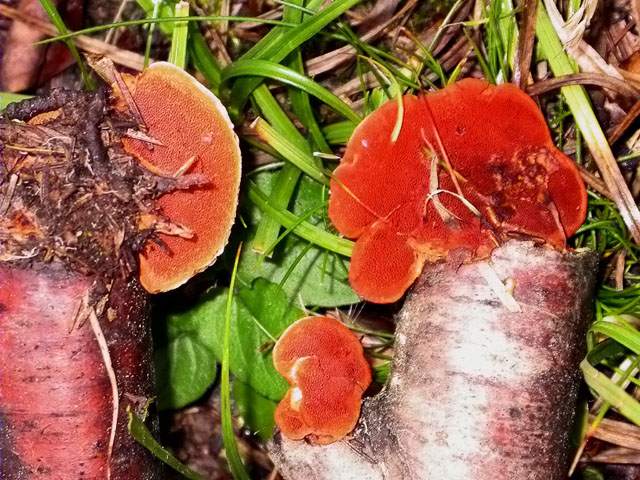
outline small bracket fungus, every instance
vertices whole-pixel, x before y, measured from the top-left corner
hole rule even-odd
[[[332,317],[304,317],[293,324],[282,334],[273,351],[273,361],[278,372],[292,385],[276,409],[275,422],[286,437],[298,440],[305,438],[314,444],[328,444],[339,440],[352,431],[359,417],[362,395],[371,382],[371,372],[359,340],[347,327]]]
[[[238,140],[227,112],[219,99],[189,74],[169,63],[159,62],[151,66],[131,82],[132,97],[147,130],[147,139],[124,138],[123,143],[126,151],[139,159],[142,164],[169,177],[179,177],[187,172],[201,174],[207,184],[184,190],[177,190],[163,195],[156,201],[162,213],[185,234],[158,233],[166,249],[148,241],[140,257],[140,280],[145,289],[152,293],[167,291],[177,287],[212,264],[222,251],[227,241],[235,218],[241,174],[241,158]],[[150,219],[142,219],[143,223],[148,224]]]
[[[402,128],[396,142],[391,139],[397,116],[397,102],[389,102],[367,117],[357,128],[350,140],[345,154],[332,179],[329,215],[336,228],[347,237],[356,239],[349,275],[352,286],[366,300],[383,303],[397,301],[420,274],[425,263],[444,260],[455,250],[465,250],[470,260],[486,258],[494,248],[511,238],[527,238],[562,249],[566,240],[583,222],[586,212],[586,190],[574,163],[554,146],[543,116],[532,99],[516,87],[509,84],[495,86],[479,79],[465,79],[437,92],[421,96],[405,96]]]

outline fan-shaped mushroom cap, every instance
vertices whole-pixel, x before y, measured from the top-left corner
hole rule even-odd
[[[159,234],[169,253],[151,242],[147,243],[140,257],[140,277],[142,285],[151,293],[167,291],[179,286],[214,262],[226,245],[236,214],[241,172],[241,158],[238,140],[227,112],[219,99],[189,74],[169,63],[161,62],[152,65],[136,79],[133,98],[148,129],[148,135],[162,144],[155,145],[132,139],[123,139],[126,151],[164,172],[175,173],[192,159],[194,163],[188,172],[203,174],[208,182],[205,186],[165,194],[157,200],[162,211],[173,223],[184,226],[194,233],[191,239]]]

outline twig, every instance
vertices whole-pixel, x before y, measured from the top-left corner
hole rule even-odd
[[[569,85],[596,85],[616,92],[629,97],[636,98],[640,97],[640,90],[629,83],[614,77],[608,75],[596,73],[575,73],[561,76],[537,82],[527,87],[526,90],[530,95],[538,95]]]
[[[519,39],[513,76],[514,83],[524,90],[529,80],[531,63],[535,39],[535,30],[538,0],[523,0],[522,5],[524,13]]]
[[[100,350],[105,368],[111,385],[113,406],[112,411],[112,419],[107,458],[107,480],[111,479],[111,462],[115,441],[119,412],[119,393],[116,376],[112,364],[107,342],[94,309],[92,309],[89,315],[89,320]]]

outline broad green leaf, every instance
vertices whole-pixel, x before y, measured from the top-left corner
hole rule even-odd
[[[272,363],[270,346],[289,325],[302,316],[302,312],[291,305],[287,296],[279,286],[259,277],[251,286],[238,289],[237,294],[233,297],[230,354],[230,369],[236,378],[247,383],[267,398],[279,400],[287,390],[287,383],[276,371]],[[205,335],[210,341],[212,349],[218,359],[222,359],[222,335],[224,324],[224,313],[227,290],[218,290],[210,299],[199,305],[200,313],[208,318],[204,323]]]
[[[160,347],[155,351],[158,389],[158,406],[161,410],[182,408],[201,397],[213,382],[216,376],[216,363],[214,353],[200,334],[199,323],[189,312],[184,314],[170,316],[167,320],[171,326],[170,331],[174,332],[167,344]]]
[[[262,395],[273,400],[279,400],[286,390],[286,382],[275,370],[272,364],[270,347],[285,328],[302,316],[302,312],[291,305],[291,301],[280,287],[264,279],[256,279],[251,285],[238,288],[231,304],[230,372],[238,379],[249,384]],[[180,391],[182,403],[195,400],[213,382],[215,362],[222,360],[225,313],[228,289],[218,288],[211,290],[197,303],[188,310],[167,315],[166,344],[171,345],[171,349],[159,351],[159,357],[164,356],[175,365],[186,365],[181,375],[171,376],[163,391]]]
[[[236,379],[233,384],[233,397],[240,416],[244,421],[247,428],[254,434],[258,436],[261,440],[266,441],[271,438],[274,428],[274,414],[277,403],[261,395],[247,384]]]

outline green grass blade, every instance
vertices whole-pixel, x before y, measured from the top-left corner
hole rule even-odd
[[[353,249],[353,242],[347,239],[341,238],[307,222],[301,221],[299,217],[286,210],[278,209],[271,205],[267,196],[252,181],[248,181],[247,198],[263,212],[277,220],[280,224],[286,228],[292,228],[294,233],[304,239],[320,247],[344,256],[350,257]]]
[[[330,91],[308,77],[285,66],[271,61],[256,59],[242,60],[233,63],[226,68],[222,74],[222,81],[224,82],[232,78],[239,77],[266,77],[277,81],[300,89],[317,98],[348,119],[354,122],[359,122],[360,118],[348,105]]]
[[[223,442],[226,451],[226,455],[231,472],[235,480],[250,480],[239,453],[235,436],[233,425],[232,411],[230,393],[230,372],[229,368],[230,358],[230,345],[233,297],[235,293],[235,288],[238,266],[242,245],[240,245],[236,253],[227,299],[225,313],[225,322],[223,344],[223,352],[221,366],[221,419]]]
[[[622,415],[640,427],[640,404],[622,388],[612,381],[605,375],[596,369],[585,359],[581,363],[581,369],[584,375],[587,385],[600,397],[618,411]]]
[[[77,48],[72,40],[66,40],[65,43],[70,51],[80,70],[81,75],[84,87],[88,90],[94,90],[96,85],[87,68],[84,61]],[[49,0],[40,0],[41,5],[47,14],[49,18],[60,34],[67,34],[69,31],[66,26],[55,5]]]
[[[311,147],[273,96],[266,85],[261,85],[255,89],[252,95],[262,113],[278,132],[293,141],[300,150],[311,154]],[[299,179],[301,172],[297,167],[290,163],[286,163],[276,177],[274,187],[270,194],[270,204],[274,207],[282,210],[286,210]],[[260,221],[251,245],[251,249],[266,256],[271,256],[270,246],[277,240],[280,229],[280,225],[272,216],[265,215]],[[285,6],[283,13],[283,21],[298,24],[302,18],[301,12]],[[296,91],[289,96],[295,113],[299,113],[297,109],[300,105],[302,95],[307,96],[303,91]],[[243,56],[243,58],[253,56],[262,46],[267,44],[264,38],[258,44]],[[282,27],[275,27],[270,33],[275,38],[285,32]],[[302,71],[302,63],[300,59],[300,71]],[[295,53],[299,54],[299,48]],[[301,2],[304,0],[295,0]]]
[[[187,22],[179,22],[174,25],[168,61],[173,64],[182,69],[184,69],[186,65],[187,49],[187,43],[189,31],[188,24]],[[189,17],[189,3],[181,1],[175,6],[175,17]]]
[[[183,464],[174,456],[157,442],[142,420],[129,407],[127,411],[128,417],[128,430],[132,437],[140,444],[148,450],[157,458],[169,466],[189,480],[203,480],[201,476]]]
[[[328,184],[328,180],[325,174],[316,164],[313,157],[297,147],[294,142],[290,141],[260,117],[254,122],[253,127],[260,139],[275,149],[282,156],[312,178],[317,181],[324,184]]]
[[[290,30],[264,46],[255,58],[280,62],[286,58],[292,51],[314,36],[346,11],[363,0],[335,0],[324,9]],[[261,82],[261,78],[249,78],[240,80],[235,83],[231,94],[232,104],[229,109],[235,114],[241,112],[250,94]]]
[[[51,43],[57,41],[64,41],[82,35],[88,35],[122,27],[143,25],[150,24],[174,24],[178,22],[216,22],[229,21],[241,23],[259,23],[267,25],[275,25],[291,27],[294,26],[281,21],[244,16],[232,16],[213,15],[209,16],[190,16],[181,18],[171,17],[148,18],[128,20],[90,27],[62,34],[35,42],[34,45],[39,45]]]
[[[152,0],[136,0],[136,3],[144,10],[147,17],[154,18],[169,18],[173,16],[173,11],[170,5],[166,2],[159,0],[157,3]],[[172,34],[174,25],[173,23],[158,23],[159,28],[165,35],[169,36]],[[155,23],[150,24],[155,27]]]
[[[341,122],[338,122],[328,125],[323,128],[323,132],[328,142],[332,145],[346,145],[357,125],[351,122],[345,121]]]
[[[591,331],[603,334],[611,338],[620,344],[623,345],[640,356],[640,333],[636,329],[625,323],[614,323],[614,321],[604,320],[595,322],[591,327]]]
[[[218,94],[221,83],[221,68],[217,60],[211,51],[203,36],[197,28],[191,28],[188,45],[190,54],[194,67],[203,75],[214,94]]]
[[[300,150],[311,154],[310,146],[273,96],[266,85],[260,85],[253,93],[253,97],[259,109],[279,134],[286,137]],[[270,196],[270,203],[276,208],[286,210],[301,173],[300,169],[288,162],[278,174],[275,187]],[[277,237],[281,226],[273,217],[265,216],[260,221],[254,239],[251,244],[253,250],[260,253],[264,253]]]

